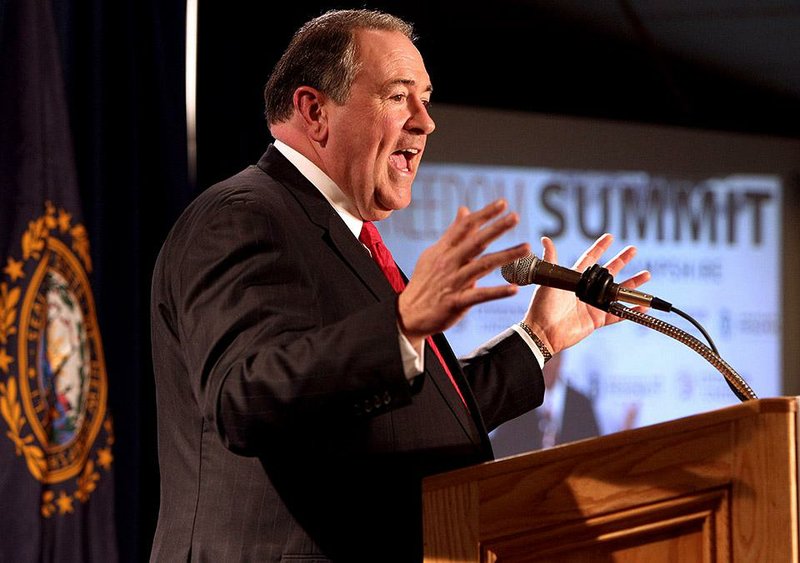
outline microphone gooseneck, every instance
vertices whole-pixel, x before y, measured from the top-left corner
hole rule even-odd
[[[596,264],[586,269],[583,273],[543,261],[531,254],[501,266],[501,274],[507,282],[518,285],[538,284],[574,292],[580,300],[621,318],[632,321],[665,334],[692,348],[722,373],[730,388],[741,401],[758,398],[743,378],[728,364],[722,359],[708,335],[696,321],[667,302],[651,295],[632,289],[626,288],[614,282],[610,273],[607,269]],[[623,306],[621,301],[669,312],[673,311],[690,320],[709,339],[711,349],[687,333],[663,321]]]
[[[617,317],[635,322],[646,327],[662,333],[680,342],[696,352],[704,358],[723,375],[727,384],[737,398],[742,402],[759,398],[743,377],[734,370],[717,352],[714,345],[710,348],[688,333],[661,320],[628,308],[618,303],[613,303],[610,308],[609,312]]]

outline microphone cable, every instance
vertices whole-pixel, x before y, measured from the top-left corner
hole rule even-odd
[[[532,254],[502,267],[501,272],[506,281],[520,285],[535,283],[574,292],[581,301],[621,318],[632,321],[667,335],[689,347],[703,357],[721,373],[732,391],[741,402],[758,398],[744,379],[722,358],[710,335],[699,322],[670,303],[656,297],[626,288],[614,282],[613,277],[607,269],[597,264],[589,267],[582,273],[542,261]],[[690,334],[668,323],[625,306],[619,301],[625,301],[667,312],[674,312],[692,324],[709,341],[707,346]]]
[[[673,306],[670,311],[674,312],[685,319],[698,329],[706,339],[710,347],[716,355],[720,355],[711,337],[701,324],[689,315],[688,314]]]
[[[627,307],[618,302],[613,302],[608,307],[608,312],[620,318],[632,321],[671,337],[687,346],[702,356],[722,374],[731,389],[740,401],[754,400],[758,398],[747,383],[718,353],[715,346],[711,343],[713,349],[706,345],[690,334],[666,322]],[[688,315],[682,314],[696,326],[706,335],[706,331]]]
[[[661,311],[674,312],[687,320],[699,330],[708,340],[710,348],[690,334],[666,322],[624,306],[616,298],[619,293],[608,290],[614,286],[613,279],[607,269],[595,264],[582,273],[576,292],[578,298],[587,303],[621,318],[632,321],[662,333],[684,344],[702,356],[722,374],[733,393],[742,402],[758,398],[744,379],[726,362],[722,359],[710,336],[700,323],[684,312],[676,308],[672,304],[659,300],[668,307],[658,307]]]

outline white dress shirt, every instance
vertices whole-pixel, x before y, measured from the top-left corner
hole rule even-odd
[[[305,156],[281,141],[275,140],[274,145],[278,151],[298,169],[302,175],[316,187],[339,215],[357,240],[364,222],[350,198],[338,187],[334,181]],[[424,366],[424,340],[420,352],[415,349],[398,327],[399,342],[406,378],[410,380],[422,373]],[[541,368],[544,364],[544,359],[538,348],[529,336],[518,325],[514,325],[501,334],[498,338],[506,337],[510,329],[516,331],[528,345],[538,362]],[[475,354],[488,347],[497,339],[493,339],[478,349]]]

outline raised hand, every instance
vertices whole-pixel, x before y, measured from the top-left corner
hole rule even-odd
[[[535,292],[526,315],[525,321],[554,354],[577,343],[599,328],[616,322],[621,319],[580,301],[572,292],[541,286]],[[595,241],[581,256],[572,268],[581,272],[596,263],[612,244],[614,238],[609,234],[604,234]],[[635,256],[636,248],[628,245],[604,265],[612,276],[616,276]],[[650,280],[650,272],[642,271],[620,283],[623,287],[636,288]],[[543,260],[552,263],[558,263],[555,245],[551,239],[543,236]]]
[[[530,253],[528,244],[522,244],[496,252],[484,253],[489,245],[517,225],[519,218],[516,213],[505,213],[508,204],[503,200],[498,200],[473,213],[465,207],[459,208],[456,218],[439,240],[421,254],[409,283],[399,297],[398,308],[401,330],[415,348],[426,336],[446,330],[456,323],[471,307],[479,303],[511,296],[516,293],[518,287],[506,284],[488,287],[477,287],[477,281],[502,265]]]

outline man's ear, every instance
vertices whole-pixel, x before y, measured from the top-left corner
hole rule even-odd
[[[330,100],[321,92],[311,87],[305,86],[301,86],[294,91],[293,102],[295,110],[302,119],[309,137],[315,141],[324,144],[327,138],[328,132],[328,126],[326,105]]]

